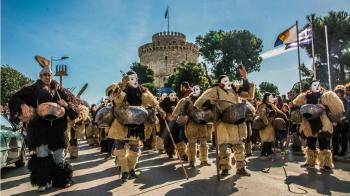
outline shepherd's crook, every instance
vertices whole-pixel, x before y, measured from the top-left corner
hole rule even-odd
[[[189,179],[186,169],[185,169],[182,161],[177,148],[175,142],[173,138],[170,130],[166,119],[164,117],[163,119],[164,121],[168,132],[170,137],[175,150],[177,154],[177,156],[180,162],[184,173],[187,180]]]

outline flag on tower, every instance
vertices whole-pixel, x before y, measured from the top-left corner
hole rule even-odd
[[[164,15],[164,17],[165,19],[169,17],[169,8],[168,6]]]

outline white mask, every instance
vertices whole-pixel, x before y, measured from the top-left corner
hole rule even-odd
[[[274,103],[275,99],[273,95],[272,94],[268,97],[268,101],[270,104]]]
[[[177,97],[176,93],[170,93],[169,96],[170,101],[176,101]]]
[[[220,83],[224,85],[224,89],[227,90],[232,89],[231,83],[228,77],[225,77],[221,79],[220,82]]]
[[[129,86],[134,87],[134,88],[138,87],[138,78],[137,74],[132,74],[128,76],[129,80],[128,81]]]
[[[312,81],[311,88],[312,92],[316,93],[319,92],[320,92],[320,82],[318,81],[314,81],[313,83]]]
[[[199,85],[195,85],[193,88],[193,96],[197,97],[200,96],[201,92],[200,86]]]

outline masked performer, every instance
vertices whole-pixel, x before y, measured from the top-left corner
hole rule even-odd
[[[306,92],[299,95],[290,103],[290,108],[300,107],[300,111],[303,117],[300,127],[301,134],[305,136],[307,141],[306,156],[306,163],[301,167],[314,168],[317,158],[322,171],[330,171],[333,166],[332,154],[330,148],[331,137],[333,132],[333,127],[332,122],[337,122],[341,117],[343,115],[344,109],[342,102],[333,91],[326,91],[320,87],[320,82],[316,80],[311,83],[311,89]],[[316,145],[318,140],[319,146],[319,152],[317,149]]]
[[[94,117],[95,119],[96,111],[96,105],[94,104],[92,104],[90,108],[90,112],[89,115],[91,120],[89,124],[86,129],[86,131],[87,143],[91,146],[95,145],[99,145],[99,133],[98,128],[94,122],[93,121]]]
[[[185,161],[189,160],[186,154],[186,145],[182,137],[181,136],[181,130],[180,124],[176,123],[176,119],[172,114],[178,102],[178,98],[175,92],[171,92],[160,104],[161,109],[166,113],[166,119],[165,119],[167,122],[175,143],[179,153],[180,158]],[[168,132],[163,118],[160,122],[161,132],[161,137],[163,138],[165,150],[169,158],[173,158],[174,153],[174,149],[170,136]]]
[[[50,62],[44,58],[37,56],[36,59],[42,67],[40,74],[40,79],[33,84],[29,86],[24,87],[13,95],[10,101],[11,119],[15,122],[19,120],[24,122],[28,122],[28,145],[29,149],[35,152],[29,160],[28,165],[30,172],[30,181],[33,186],[38,186],[38,191],[44,191],[52,186],[59,187],[66,187],[71,185],[71,181],[73,170],[70,164],[64,160],[64,150],[67,146],[65,133],[67,128],[67,116],[74,120],[78,115],[78,100],[67,90],[60,86],[56,81],[52,80],[52,74]]]
[[[262,144],[261,157],[262,159],[271,158],[272,153],[273,155],[272,147],[276,137],[276,132],[280,130],[285,130],[286,126],[285,120],[287,119],[286,115],[281,111],[273,104],[275,100],[274,96],[270,93],[265,93],[263,97],[262,103],[258,106],[257,110],[257,114],[260,118],[261,119],[263,124],[263,128],[259,129],[259,132]],[[283,123],[278,124],[278,120]],[[277,117],[281,117],[280,118],[276,120]]]
[[[247,156],[251,156],[252,154],[252,138],[253,130],[252,125],[255,115],[256,111],[253,105],[248,101],[246,101],[247,107],[247,114],[245,122],[247,127],[247,137],[245,143],[245,155]]]
[[[148,91],[143,91],[138,82],[138,78],[136,72],[130,71],[123,77],[123,81],[115,91],[116,95],[113,101],[114,105],[116,108],[116,116],[109,130],[108,137],[116,140],[114,153],[116,157],[116,165],[119,166],[122,174],[122,181],[125,182],[129,178],[136,178],[135,167],[141,154],[139,146],[140,140],[145,140],[144,123],[146,119],[147,112],[145,112],[145,108],[152,107],[157,107],[158,103],[155,97]]]
[[[186,97],[181,99],[177,105],[173,112],[173,116],[177,117],[177,122],[185,126],[185,133],[188,140],[187,149],[187,153],[189,161],[190,167],[194,167],[195,162],[196,158],[196,145],[198,140],[200,142],[199,151],[199,158],[201,162],[201,166],[208,166],[212,165],[208,163],[208,150],[207,141],[210,140],[212,126],[208,125],[203,122],[202,124],[196,120],[193,116],[195,109],[193,105],[196,100],[200,96],[201,92],[200,86],[197,85],[193,87],[193,93],[192,93]]]
[[[226,117],[230,117],[230,112],[236,112],[240,116],[245,115],[240,109],[236,111],[231,109],[237,106],[242,106],[241,102],[242,102],[241,98],[252,99],[254,95],[255,88],[254,84],[249,84],[247,78],[247,73],[244,67],[240,71],[243,81],[243,85],[232,85],[228,77],[225,75],[220,76],[218,80],[218,84],[207,90],[198,98],[194,105],[197,108],[202,110],[218,106],[220,117],[216,123],[217,134],[218,138],[217,139],[219,147],[219,167],[222,172],[221,175],[226,176],[231,168],[230,154],[228,148],[231,144],[234,151],[234,156],[236,161],[237,175],[250,175],[245,169],[245,165],[244,161],[245,157],[244,152],[244,140],[247,134],[247,128],[243,118],[234,122],[226,120]]]
[[[78,139],[84,139],[85,135],[85,129],[87,122],[88,124],[90,120],[89,115],[89,110],[85,105],[81,104],[79,104],[79,112],[78,116],[74,121],[73,126],[71,126],[71,127],[68,134],[69,136],[69,142],[68,151],[70,155],[70,159],[74,159],[78,158]]]

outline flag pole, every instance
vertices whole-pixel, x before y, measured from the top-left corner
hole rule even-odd
[[[327,58],[328,74],[329,87],[330,91],[332,89],[331,82],[331,77],[330,68],[329,55],[328,40],[327,25],[324,26],[325,31],[326,47]]]
[[[299,83],[300,93],[302,92],[302,88],[301,73],[301,69],[300,58],[300,54],[299,39],[299,34],[298,25],[298,21],[296,21],[296,29],[297,33],[296,31],[297,37],[297,44],[298,56],[298,60],[299,76]]]
[[[312,55],[313,71],[314,72],[313,75],[314,75],[313,79],[316,80],[317,76],[316,78],[316,67],[315,63],[314,50],[314,36],[313,27],[313,23],[309,17],[310,28],[311,26],[312,38]]]
[[[167,6],[168,13],[167,17],[168,15],[168,33],[169,31],[169,21],[170,15],[169,10],[169,6]]]

